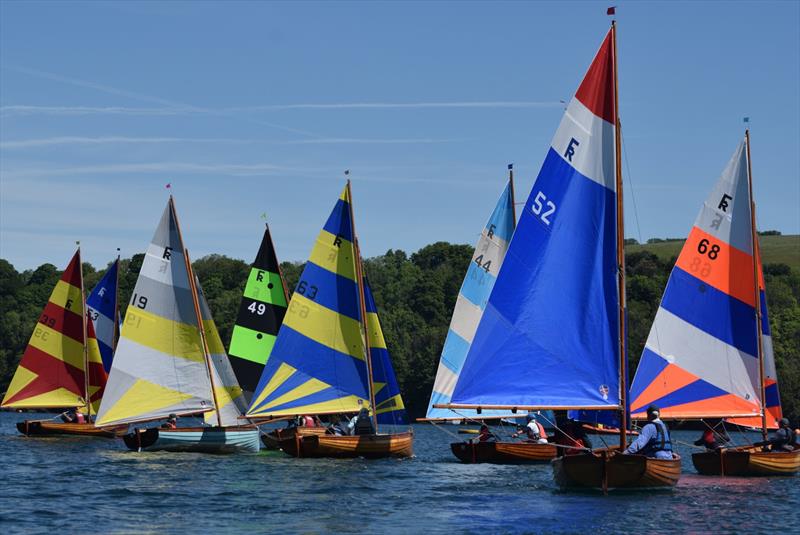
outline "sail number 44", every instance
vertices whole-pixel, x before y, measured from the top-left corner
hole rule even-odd
[[[549,226],[551,222],[550,216],[555,212],[556,206],[552,201],[547,199],[546,195],[540,190],[536,195],[531,206],[531,211],[544,223]]]

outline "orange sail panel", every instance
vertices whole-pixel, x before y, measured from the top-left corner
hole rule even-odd
[[[52,292],[48,302],[39,318],[28,345],[2,402],[2,407],[29,408],[56,408],[77,407],[85,405],[84,326],[80,251],[77,251]]]

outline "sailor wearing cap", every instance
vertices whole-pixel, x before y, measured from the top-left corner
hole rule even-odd
[[[650,405],[647,410],[648,423],[641,429],[639,437],[625,450],[624,454],[637,454],[660,459],[673,459],[671,440],[666,424],[659,418],[660,410],[656,405]]]

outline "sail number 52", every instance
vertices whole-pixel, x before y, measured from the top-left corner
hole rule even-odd
[[[538,191],[534,199],[531,208],[534,215],[538,216],[540,220],[549,226],[551,222],[550,216],[555,212],[556,206],[552,201],[548,200],[544,192]]]

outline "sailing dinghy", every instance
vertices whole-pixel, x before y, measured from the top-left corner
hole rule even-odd
[[[40,317],[1,405],[3,408],[26,409],[73,409],[85,415],[86,423],[45,420],[27,420],[17,423],[18,430],[25,435],[75,435],[113,438],[121,428],[97,429],[91,422],[92,415],[96,413],[107,379],[93,325],[86,310],[80,249],[78,249],[54,288]]]
[[[724,418],[735,424],[761,428],[764,440],[768,429],[777,429],[781,411],[755,220],[748,131],[742,140],[700,211],[672,271],[643,352],[631,390],[632,418],[640,418],[647,405],[654,403],[661,407],[662,418],[688,420]],[[790,475],[800,470],[800,451],[763,451],[761,447],[750,445],[692,454],[692,461],[698,472],[707,475]]]
[[[479,325],[448,408],[510,410],[615,410],[620,412],[620,448],[626,447],[625,356],[625,294],[619,121],[617,111],[615,27],[613,23],[576,94],[568,106],[523,211]],[[606,450],[559,456],[553,462],[555,480],[562,488],[669,487],[676,485],[680,472],[680,457],[664,460]]]
[[[198,281],[193,274],[189,257],[182,238],[173,199],[171,195],[144,259],[126,314],[106,389],[95,425],[101,427],[136,424],[164,419],[172,415],[204,415],[209,426],[166,428],[136,428],[124,437],[126,446],[135,451],[191,451],[212,453],[255,452],[259,450],[258,429],[251,425],[240,425],[241,407],[245,406],[242,396]]]
[[[302,428],[279,441],[279,447],[288,454],[297,457],[406,457],[412,455],[413,432],[379,433],[378,424],[385,418],[401,422],[402,401],[369,290],[362,272],[362,264],[354,228],[350,185],[349,180],[318,238],[289,303],[288,310],[247,413],[248,418],[263,421],[279,418],[307,415],[340,415],[356,413],[363,407],[370,408],[376,433],[356,436],[306,433],[310,428]]]

